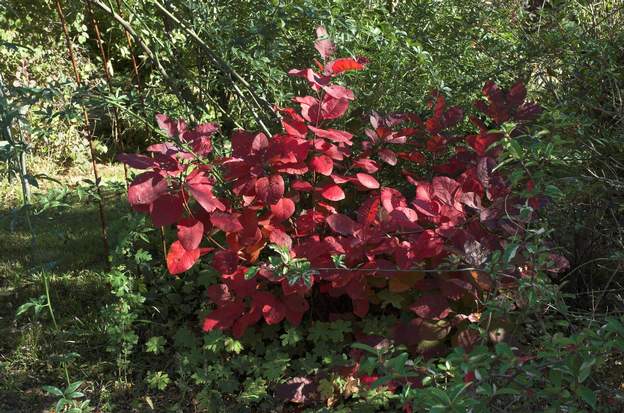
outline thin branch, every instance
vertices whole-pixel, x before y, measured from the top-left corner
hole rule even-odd
[[[208,56],[214,63],[226,76],[237,94],[250,109],[254,117],[266,134],[271,135],[270,131],[256,112],[251,105],[249,105],[245,96],[236,83],[234,79],[246,88],[250,95],[255,105],[260,109],[272,115],[273,111],[270,103],[255,94],[251,85],[237,72],[227,64],[224,60],[220,58],[204,40],[200,38],[194,30],[188,27],[179,19],[174,15],[157,0],[153,0],[154,4],[168,17],[194,39],[204,50]]]

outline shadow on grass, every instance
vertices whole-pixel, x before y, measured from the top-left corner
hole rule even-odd
[[[42,385],[64,385],[60,359],[65,355],[74,353],[78,355],[69,368],[73,380],[100,376],[111,367],[105,358],[111,357],[106,351],[106,337],[102,327],[105,323],[101,309],[112,301],[107,278],[96,205],[76,205],[66,210],[45,212],[31,217],[35,235],[34,249],[25,216],[13,215],[9,210],[0,210],[0,412],[40,412],[54,400],[41,390]],[[50,295],[59,329],[55,329],[47,308],[43,308],[37,316],[31,311],[16,319],[16,312],[20,305],[45,295],[43,273],[49,279]],[[115,238],[115,229],[123,225],[120,218],[129,210],[123,201],[117,200],[106,207],[111,230],[110,237]]]

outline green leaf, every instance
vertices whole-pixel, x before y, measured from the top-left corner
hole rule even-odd
[[[245,279],[248,280],[254,278],[259,270],[260,269],[256,266],[252,266],[247,269],[245,273]]]
[[[146,351],[151,353],[158,354],[164,350],[164,345],[166,344],[166,340],[164,337],[160,336],[154,336],[156,337],[151,337],[146,343]]]
[[[82,381],[77,381],[70,384],[69,384],[65,390],[65,394],[71,393],[76,391],[84,382]]]
[[[594,409],[596,409],[596,406],[597,400],[595,392],[588,388],[584,386],[580,386],[577,390],[577,395],[590,406]]]
[[[42,388],[43,390],[52,395],[62,397],[64,393],[63,392],[62,390],[57,387],[53,386],[44,385]]]
[[[379,354],[379,351],[372,347],[368,345],[362,343],[358,343],[356,342],[351,345],[352,348],[359,349],[368,352],[372,354],[377,355]]]
[[[577,379],[579,383],[583,383],[589,376],[591,374],[591,370],[593,366],[596,362],[596,358],[593,358],[584,362],[583,362],[579,369],[579,371]]]

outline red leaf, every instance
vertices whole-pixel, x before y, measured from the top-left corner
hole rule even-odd
[[[291,186],[293,190],[298,191],[304,192],[308,192],[312,191],[313,187],[309,182],[300,180],[295,180],[297,181],[292,182]]]
[[[301,105],[301,114],[306,121],[315,123],[321,120],[321,106],[318,100],[311,96],[306,96],[302,97],[296,97],[292,99]],[[347,110],[345,108],[339,116]],[[323,111],[327,111],[327,110],[323,108]],[[345,99],[344,102],[347,102],[348,107],[348,103]],[[323,107],[325,104],[323,102]]]
[[[128,200],[131,205],[135,205],[150,204],[167,192],[168,186],[167,182],[161,174],[154,172],[145,172],[135,177],[128,189]]]
[[[395,208],[400,207],[406,207],[407,203],[404,197],[401,192],[393,188],[388,188],[384,187],[381,191],[380,198],[381,198],[381,202],[384,208],[388,213],[392,212]]]
[[[315,48],[320,54],[323,59],[326,59],[333,55],[335,51],[335,46],[332,41],[327,38],[328,36],[327,32],[325,28],[321,26],[316,28],[317,39],[315,42]]]
[[[303,314],[309,309],[309,305],[306,299],[302,295],[298,294],[289,294],[284,297],[283,301],[286,307],[286,318],[293,326],[297,326],[300,324]]]
[[[376,173],[379,169],[378,165],[377,164],[374,160],[367,158],[363,158],[357,160],[352,163],[359,168],[363,169],[368,173]]]
[[[222,330],[229,329],[245,310],[245,304],[241,301],[236,301],[227,304],[213,311],[206,316],[204,320],[202,329],[206,332],[212,331],[214,329],[218,329]]]
[[[225,232],[238,232],[244,230],[241,224],[237,218],[231,214],[222,212],[215,212],[210,216],[210,220],[213,226]]]
[[[180,242],[185,249],[190,251],[198,248],[203,236],[204,227],[202,222],[194,218],[186,218],[178,222],[177,229],[177,235]]]
[[[152,158],[144,155],[138,154],[130,154],[122,153],[116,156],[117,160],[128,165],[130,167],[136,169],[148,169],[153,168],[157,166],[157,162]]]
[[[377,218],[379,210],[380,202],[380,198],[377,196],[368,199],[362,204],[358,210],[358,221],[362,224],[366,225],[370,225],[374,223]]]
[[[365,187],[371,189],[377,189],[380,187],[379,183],[375,178],[370,175],[363,173],[357,173],[356,176],[358,181]]]
[[[333,168],[333,163],[332,159],[325,155],[321,155],[313,158],[310,163],[311,168],[315,171],[323,175],[328,176],[332,174]]]
[[[234,301],[234,297],[230,291],[227,284],[216,284],[208,287],[207,290],[207,295],[215,304],[222,305],[226,304],[231,301]]]
[[[418,298],[414,304],[410,308],[410,310],[416,313],[420,317],[426,319],[440,320],[446,318],[449,314],[451,310],[448,305],[449,304],[446,298],[439,294],[427,294],[429,295],[424,295]]]
[[[182,273],[190,269],[195,263],[199,259],[200,253],[199,249],[196,249],[188,251],[182,245],[180,241],[175,241],[170,247],[167,256],[167,267],[170,273],[174,275]]]
[[[195,200],[209,213],[218,210],[222,211],[226,209],[224,204],[215,196],[212,191],[213,187],[212,180],[204,174],[204,172],[197,169],[187,177],[186,183],[188,190]]]
[[[337,143],[345,143],[350,144],[353,137],[353,135],[345,131],[338,130],[334,129],[328,129],[326,130],[314,127],[315,126],[307,126],[317,137],[325,138]]]
[[[329,85],[324,87],[323,86],[323,90],[330,96],[337,99],[342,99],[353,100],[355,99],[354,92],[342,86],[338,85]]]
[[[256,194],[259,199],[264,202],[270,204],[275,204],[278,200],[282,198],[284,194],[284,181],[281,175],[274,174],[269,177],[263,177],[259,178],[256,182]]]
[[[349,105],[349,101],[346,99],[338,99],[334,98],[327,94],[326,94],[323,99],[321,106],[321,111],[322,119],[328,120],[340,118],[348,109]],[[316,123],[316,118],[315,120],[308,120]]]
[[[433,195],[435,196],[449,206],[453,206],[455,203],[455,198],[457,191],[461,188],[460,184],[456,181],[450,178],[442,176],[438,176],[433,178],[432,183]]]
[[[166,132],[169,137],[173,137],[178,136],[183,133],[186,129],[186,123],[182,120],[174,120],[163,114],[156,114],[156,120],[158,125],[162,130]]]
[[[295,210],[295,205],[293,201],[289,198],[281,198],[276,204],[270,205],[271,212],[274,219],[279,222],[286,220],[294,214]]]
[[[285,313],[286,309],[283,303],[277,300],[273,294],[266,292],[257,292],[254,297],[254,301],[253,305],[261,308],[262,314],[267,324],[271,325],[280,323],[285,317]]]
[[[333,201],[339,201],[344,199],[345,195],[342,189],[338,185],[330,184],[321,189],[321,195],[326,199]]]
[[[305,138],[307,134],[307,128],[305,123],[292,119],[282,119],[282,125],[286,133],[290,135],[295,136],[299,138]]]
[[[280,246],[284,246],[291,250],[292,247],[292,240],[289,235],[285,233],[285,232],[278,228],[273,228],[270,232],[269,237],[269,241]]]
[[[182,214],[183,212],[183,203],[179,196],[175,196],[170,194],[164,194],[149,205],[149,211],[152,222],[155,227],[167,226],[176,223]]]
[[[390,165],[393,166],[397,164],[397,156],[395,152],[391,150],[387,149],[384,148],[379,151],[378,154],[381,160]]]
[[[238,257],[236,253],[230,250],[219,250],[213,255],[212,262],[212,266],[218,271],[222,274],[231,274],[235,273],[238,267]]]
[[[331,229],[335,232],[344,235],[351,236],[359,229],[359,225],[357,223],[347,216],[342,214],[334,214],[327,217],[326,222]]]
[[[356,60],[352,58],[340,58],[329,62],[326,64],[324,70],[325,74],[330,75],[337,75],[346,71],[363,70],[364,68],[365,61],[361,59]]]

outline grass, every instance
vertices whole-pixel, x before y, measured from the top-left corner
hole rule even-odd
[[[111,367],[109,361],[100,358],[105,352],[106,341],[101,329],[101,308],[112,300],[107,282],[96,205],[92,202],[73,203],[69,208],[49,210],[31,217],[35,238],[32,238],[23,210],[17,210],[21,196],[19,183],[8,184],[5,180],[0,187],[0,311],[0,412],[42,412],[53,400],[40,389],[42,385],[64,386],[64,373],[61,368],[63,356],[79,354],[69,365],[73,382],[89,376],[91,387],[100,387],[98,394],[106,394],[102,390]],[[44,277],[49,280],[51,301],[59,328],[55,329],[46,308],[36,318],[32,312],[16,318],[16,310],[22,304],[45,295]],[[59,173],[53,173],[49,164],[42,160],[31,164],[38,169],[33,173],[46,173],[70,186],[76,186],[81,180],[90,178],[88,167],[84,165]],[[113,238],[119,218],[127,208],[123,200],[116,196],[107,201],[107,215]],[[121,167],[101,165],[103,182],[119,181],[123,176]],[[33,188],[33,204],[58,184],[42,180],[40,189]]]

